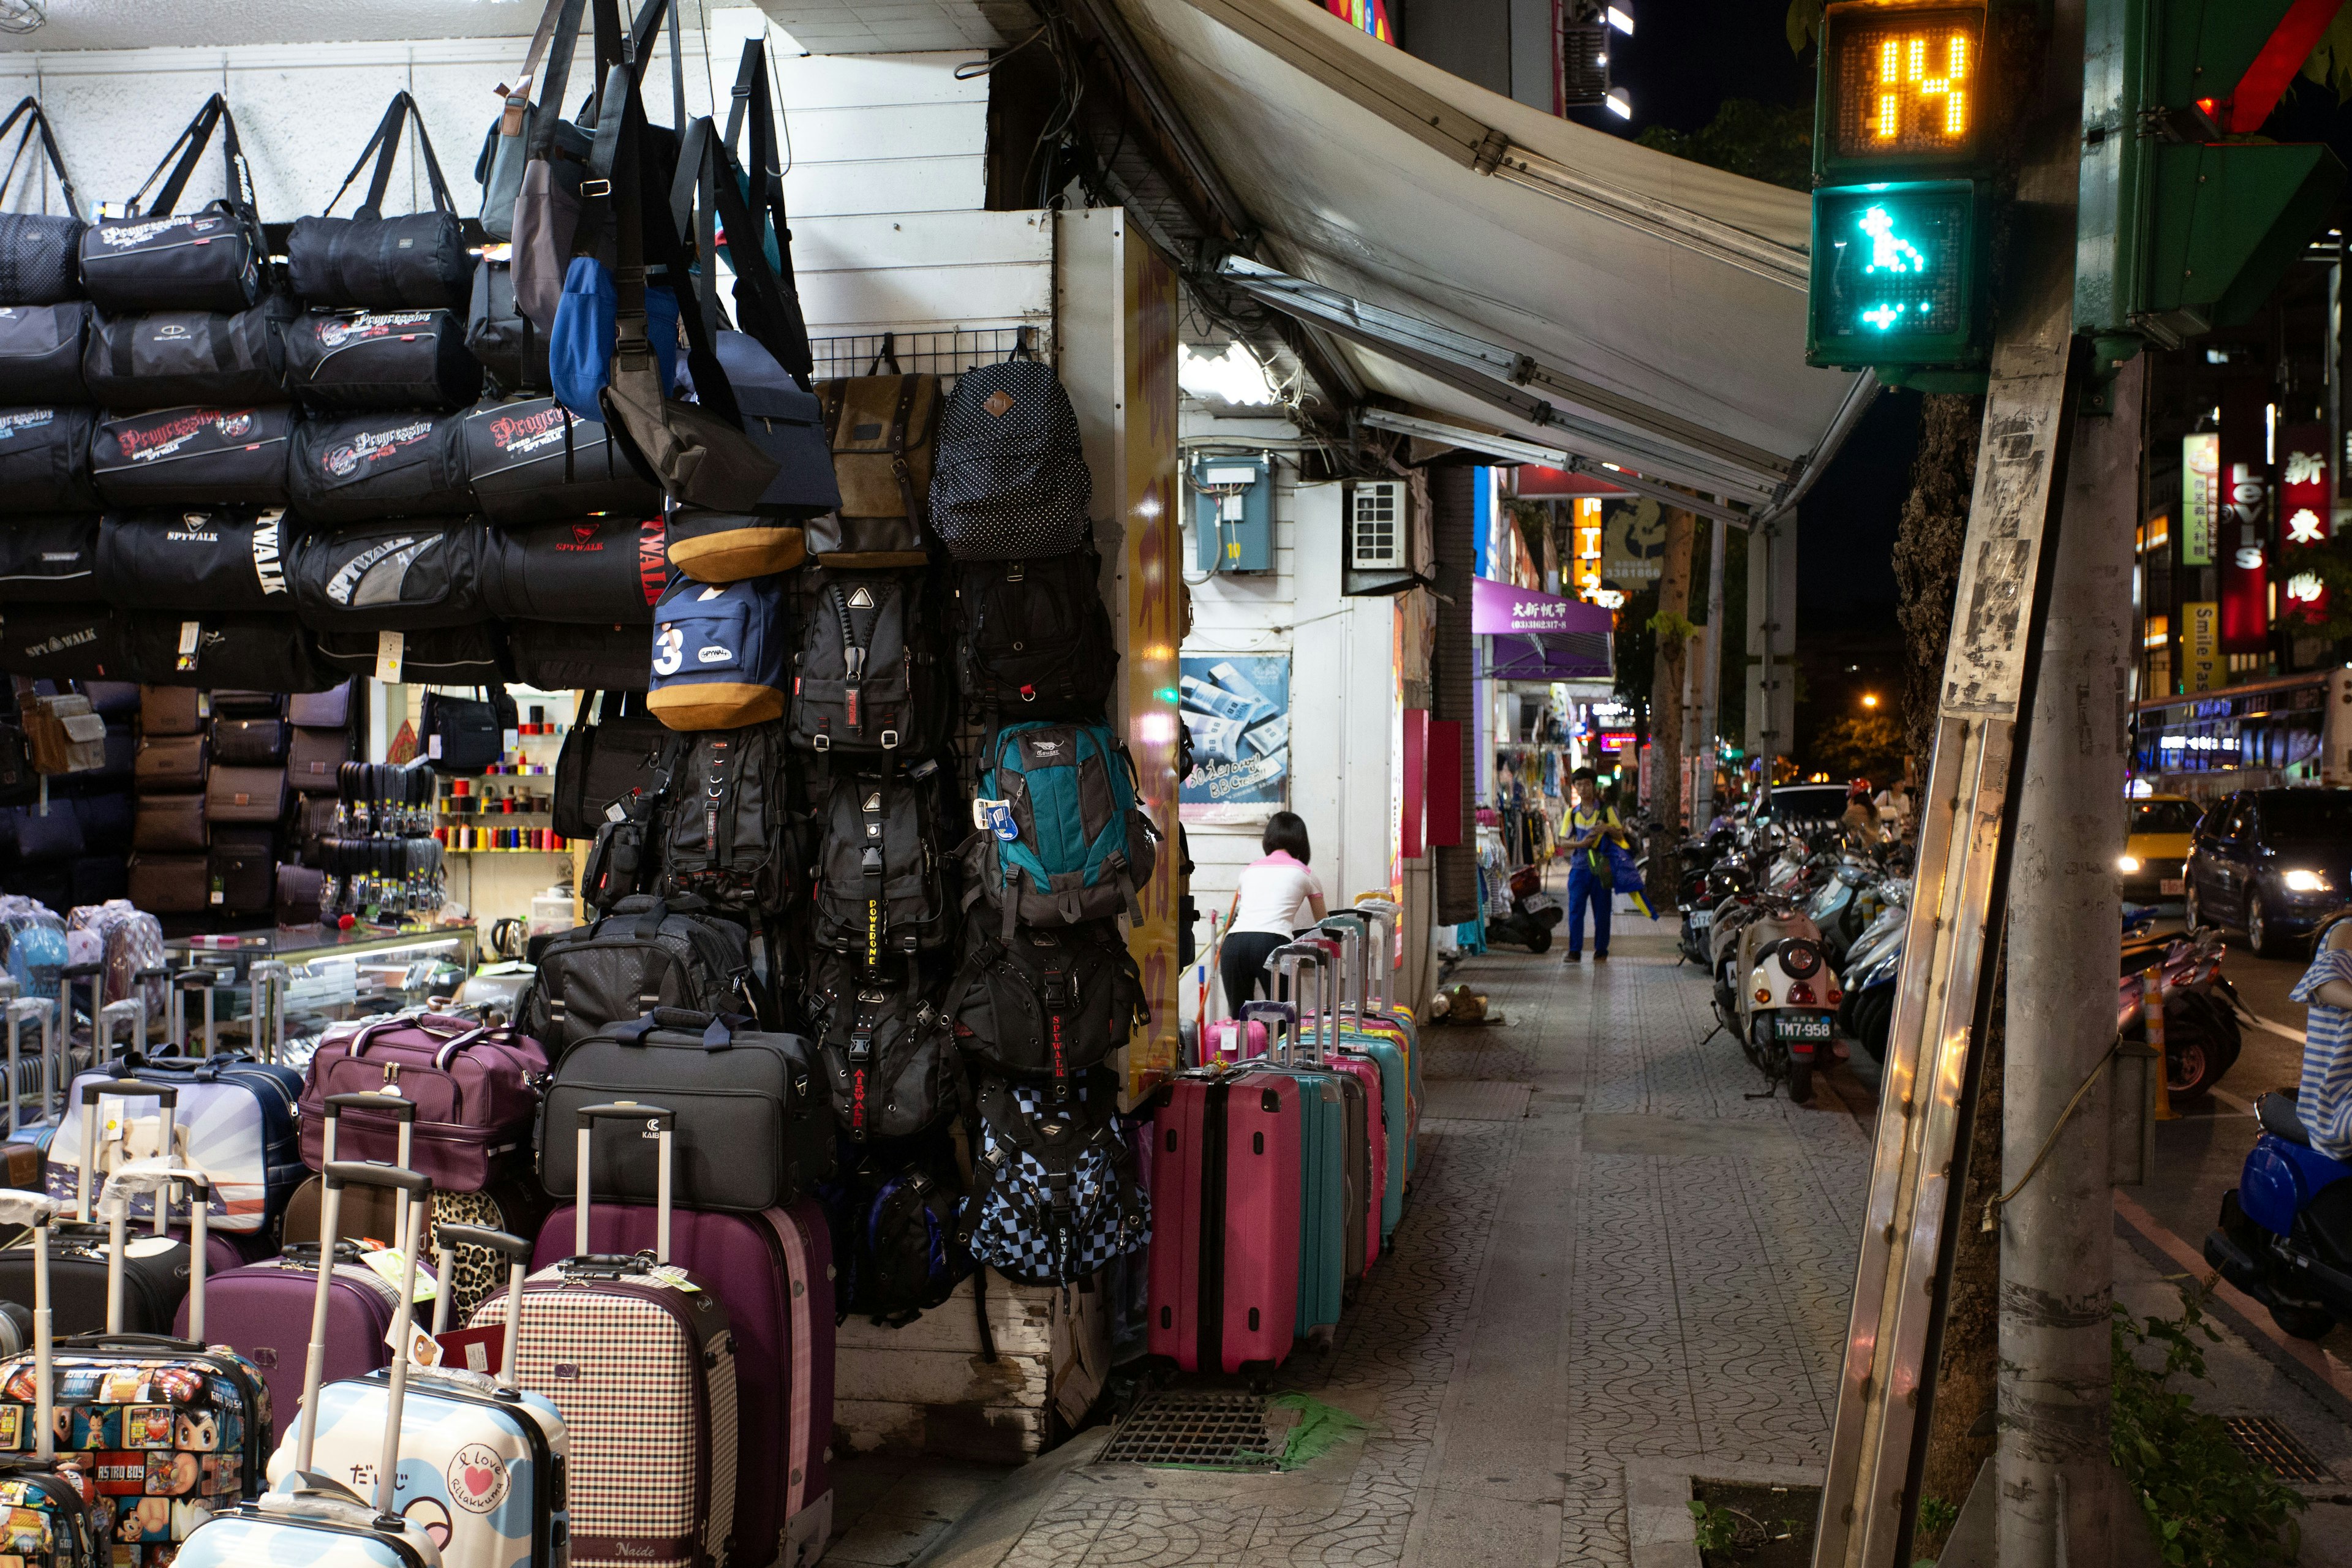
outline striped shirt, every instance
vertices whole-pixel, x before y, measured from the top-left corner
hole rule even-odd
[[[2296,1105],[2297,1113],[2314,1148],[2336,1159],[2352,1161],[2352,1011],[2328,1005],[2312,999],[2318,987],[2332,980],[2352,981],[2352,951],[2322,948],[2291,994],[2292,999],[2308,1003],[2306,1038]]]

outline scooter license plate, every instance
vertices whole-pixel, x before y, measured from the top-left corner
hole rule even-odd
[[[2169,896],[2181,896],[2185,894],[2185,878],[2161,879],[2159,884],[2160,894]]]
[[[1690,924],[1694,930],[1704,930],[1711,927],[1713,913],[1712,910],[1696,910],[1689,912]]]
[[[1827,1015],[1801,1015],[1782,1014],[1775,1021],[1776,1037],[1784,1041],[1826,1043],[1832,1038],[1832,1021]]]

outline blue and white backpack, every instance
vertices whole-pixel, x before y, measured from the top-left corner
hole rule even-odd
[[[1089,1278],[1117,1257],[1142,1250],[1150,1239],[1149,1202],[1138,1180],[1134,1151],[1118,1125],[1116,1077],[1105,1068],[1076,1075],[1068,1099],[1056,1105],[1052,1085],[1018,1083],[989,1075],[979,1079],[971,1194],[962,1208],[962,1239],[972,1258],[1019,1283],[1063,1287]]]
[[[979,811],[1001,802],[1014,836],[982,826],[964,850],[972,883],[1000,913],[1003,939],[1010,942],[1017,923],[1059,927],[1125,913],[1139,921],[1137,889],[1152,879],[1158,830],[1139,806],[1134,763],[1126,748],[1107,726],[1041,721],[1006,725],[992,732],[982,749]]]
[[[672,730],[687,731],[737,729],[782,718],[785,712],[791,623],[781,579],[770,575],[716,585],[682,577],[672,584],[656,607],[648,710]]]

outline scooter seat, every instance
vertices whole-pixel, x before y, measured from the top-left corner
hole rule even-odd
[[[2255,1111],[2259,1125],[2263,1131],[2298,1145],[2309,1146],[2308,1132],[2299,1120],[2293,1091],[2275,1091],[2259,1096],[2255,1102]]]

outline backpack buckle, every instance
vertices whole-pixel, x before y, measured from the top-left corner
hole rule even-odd
[[[885,749],[896,749],[899,743],[899,732],[895,730],[885,730],[880,732],[880,745]]]
[[[814,751],[820,752],[829,752],[831,745],[829,734],[821,731],[812,738],[812,746]]]
[[[1024,685],[1018,689],[1023,702],[1034,702],[1036,699],[1036,690],[1034,685]]]

